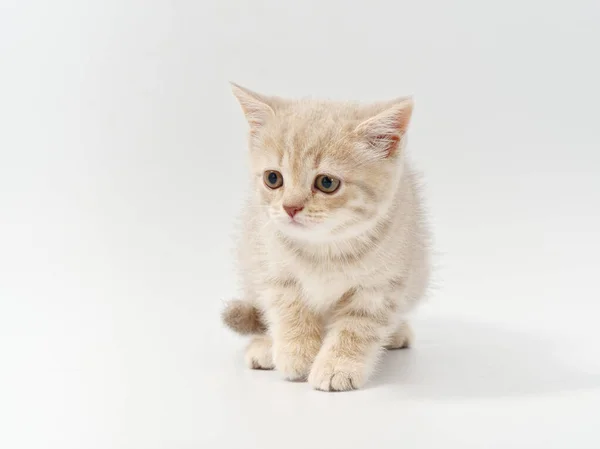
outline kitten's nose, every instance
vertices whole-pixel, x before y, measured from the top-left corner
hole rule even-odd
[[[283,205],[283,207],[287,214],[292,218],[299,212],[303,210],[303,206],[293,205],[291,206]]]

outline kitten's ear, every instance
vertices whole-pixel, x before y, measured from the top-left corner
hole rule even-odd
[[[257,93],[231,82],[232,91],[238,100],[249,124],[252,130],[256,130],[263,126],[268,119],[274,115],[274,108],[276,100],[272,98]]]
[[[387,107],[381,112],[358,125],[355,131],[363,141],[368,149],[375,152],[381,157],[388,157],[392,156],[396,153],[401,139],[406,132],[410,121],[414,105],[412,98],[401,98],[393,102],[387,103]]]

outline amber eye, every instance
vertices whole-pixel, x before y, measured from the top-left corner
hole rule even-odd
[[[340,185],[340,181],[337,179],[328,175],[318,175],[315,180],[315,185],[314,183],[315,188],[325,193],[329,194],[333,193],[338,189]]]
[[[263,179],[266,186],[272,189],[277,189],[283,185],[283,178],[281,174],[277,171],[266,171],[263,176]]]

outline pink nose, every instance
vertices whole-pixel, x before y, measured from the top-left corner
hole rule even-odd
[[[289,206],[283,205],[284,210],[286,211],[288,215],[292,218],[299,212],[303,210],[303,206],[295,206],[297,205]]]

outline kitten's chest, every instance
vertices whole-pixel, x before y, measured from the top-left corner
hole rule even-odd
[[[344,276],[338,273],[325,273],[314,270],[310,270],[299,275],[298,278],[302,291],[304,300],[315,308],[327,308],[338,300],[352,287],[351,282]]]
[[[365,283],[365,270],[348,263],[337,263],[331,260],[318,260],[317,258],[303,257],[278,245],[273,245],[270,260],[285,261],[284,263],[279,262],[270,264],[271,269],[275,271],[274,276],[288,279],[293,278],[299,285],[303,300],[312,307],[319,310],[326,310],[340,299],[348,290]]]
[[[296,260],[295,262],[287,266],[285,270],[287,274],[286,277],[292,277],[299,285],[302,299],[314,309],[325,311],[338,301],[341,297],[360,282],[360,274],[349,267],[337,266],[331,263],[325,264],[310,263]]]

